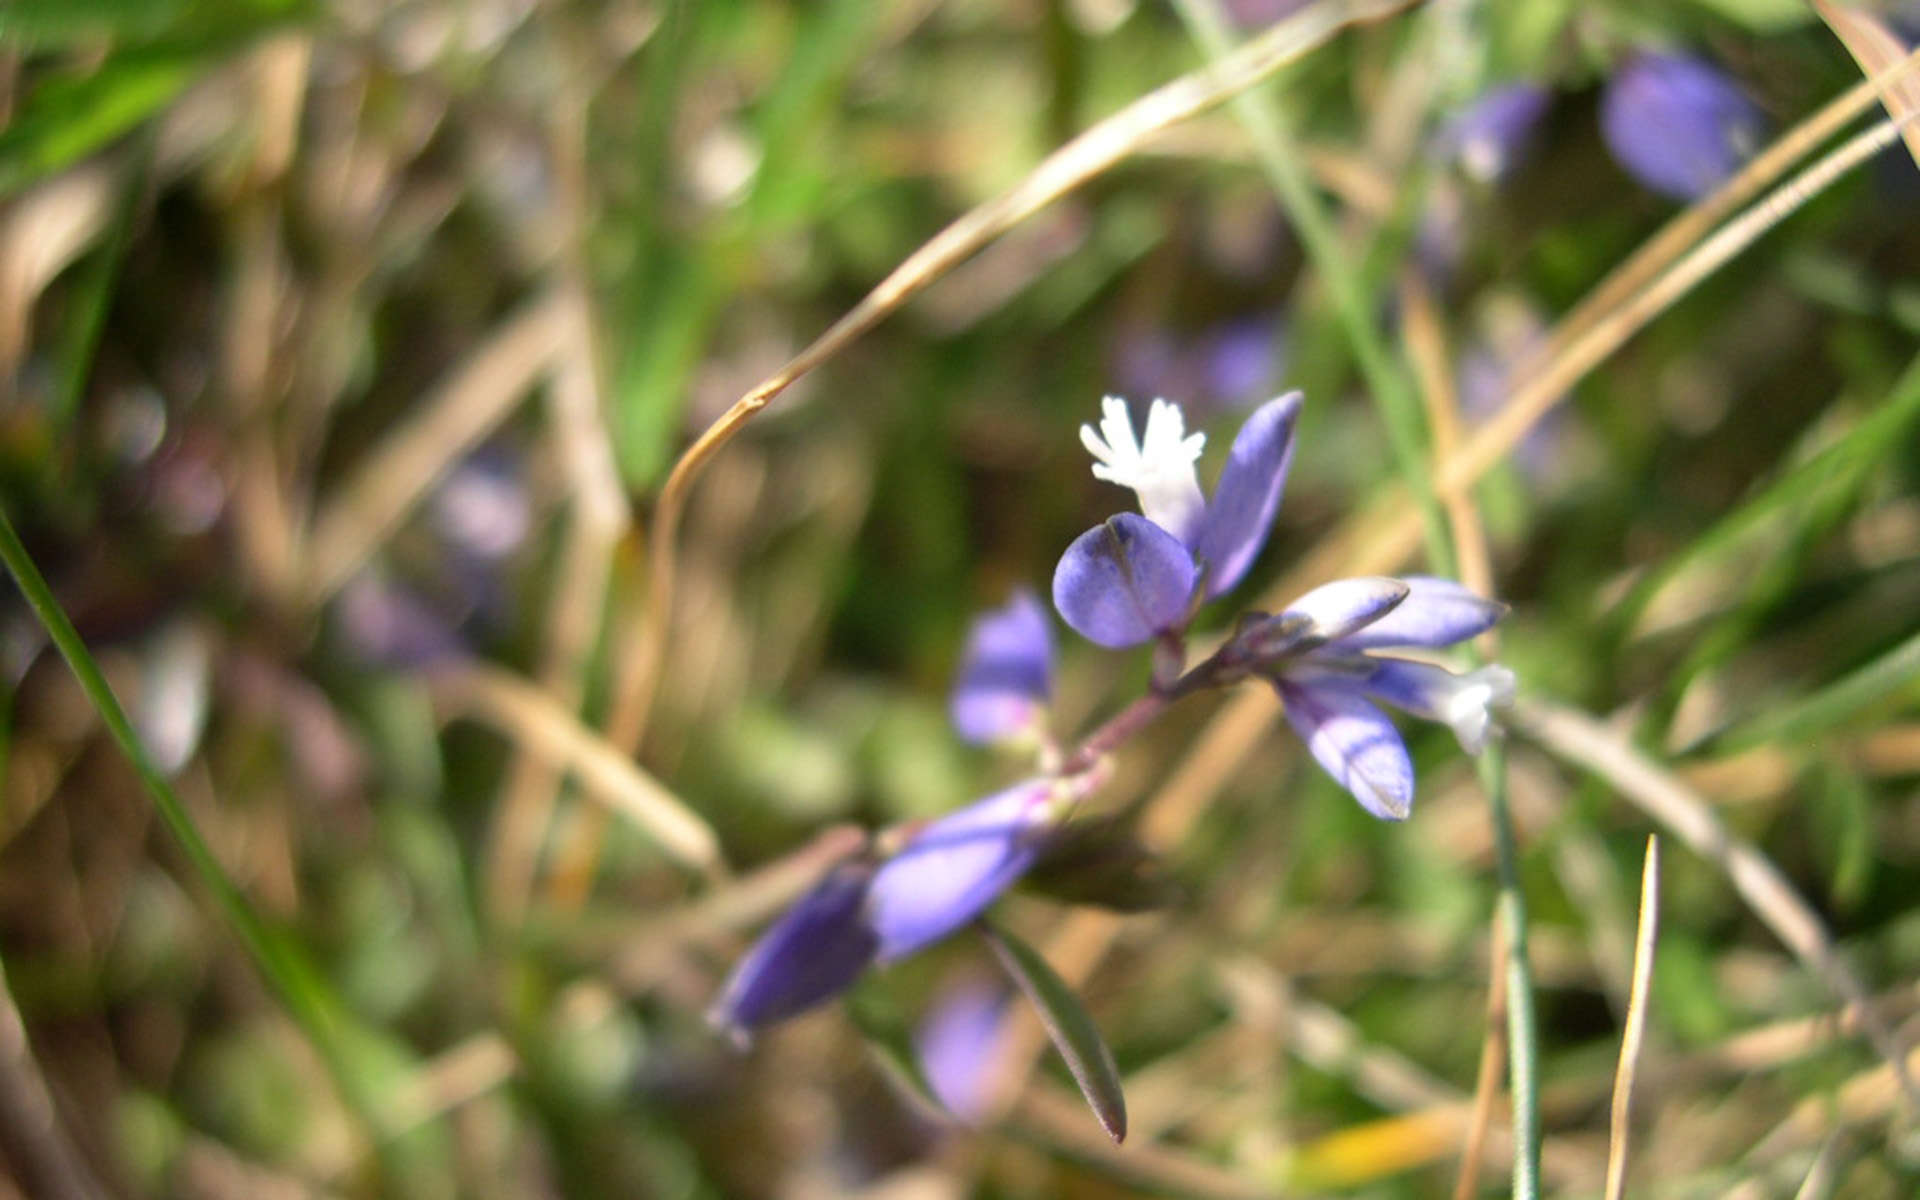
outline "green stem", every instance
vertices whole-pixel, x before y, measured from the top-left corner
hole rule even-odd
[[[1479,773],[1491,807],[1498,880],[1497,908],[1507,932],[1508,958],[1506,969],[1508,1000],[1509,1083],[1513,1113],[1513,1200],[1532,1200],[1539,1195],[1540,1149],[1539,1089],[1536,1017],[1528,948],[1528,915],[1519,875],[1518,851],[1508,799],[1504,747],[1497,741],[1490,743],[1479,758]]]
[[[0,509],[0,557],[72,671],[114,740],[133,766],[166,825],[251,958],[326,1063],[345,1101],[380,1144],[374,1098],[350,1065],[348,1018],[342,1005],[327,992],[319,974],[294,945],[272,933],[259,918],[218,861],[172,786],[150,759],[98,665],[36,567],[4,511]]]

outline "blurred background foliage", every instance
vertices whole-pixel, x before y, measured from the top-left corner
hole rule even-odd
[[[1176,398],[1218,442],[1248,405],[1293,386],[1310,398],[1283,518],[1246,594],[1258,594],[1396,476],[1337,316],[1229,112],[1189,121],[1002,238],[794,388],[716,459],[691,498],[668,656],[637,761],[717,835],[724,869],[690,863],[550,760],[571,711],[602,727],[645,586],[643,517],[678,450],[935,232],[1095,120],[1205,60],[1172,10],[1154,0],[606,0],[9,0],[0,37],[0,503],[125,704],[141,739],[338,1044],[327,1050],[253,967],[17,591],[1,603],[0,963],[32,1050],[0,1036],[10,1105],[43,1077],[59,1126],[0,1138],[0,1194],[305,1195],[645,1196],[1445,1194],[1483,1041],[1492,845],[1477,785],[1444,731],[1410,730],[1423,787],[1411,824],[1379,826],[1277,737],[1220,787],[1164,857],[1175,903],[1127,920],[1081,989],[1127,1074],[1134,1137],[1111,1150],[1046,1063],[1004,1127],[971,1134],[912,1105],[842,1009],[807,1016],[736,1055],[700,1019],[750,931],[825,862],[820,830],[937,815],[1006,782],[1013,765],[958,745],[945,725],[945,688],[969,614],[1049,575],[1067,540],[1116,506],[1075,441],[1103,392]],[[1763,849],[1817,909],[1896,1024],[1918,1011],[1920,451],[1909,366],[1920,337],[1920,172],[1898,146],[1821,194],[1604,363],[1476,491],[1522,689],[1616,719]],[[1794,0],[1433,3],[1341,36],[1281,76],[1305,156],[1397,347],[1399,282],[1411,272],[1436,293],[1465,425],[1484,420],[1553,322],[1678,209],[1617,164],[1596,119],[1606,85],[1638,50],[1686,50],[1725,71],[1778,134],[1861,77],[1817,13]],[[1838,1195],[1912,1195],[1916,1132],[1824,989],[1747,911],[1716,866],[1671,853],[1636,1156],[1636,1195],[1789,1195],[1812,1173]],[[1598,1188],[1646,816],[1541,749],[1516,742],[1511,764],[1540,993],[1549,1186],[1571,1195]],[[863,984],[859,1028],[902,1028],[993,968],[964,938]],[[1447,142],[1449,124],[1490,88],[1520,80],[1547,89],[1543,116],[1491,171]],[[1210,700],[1181,708],[1124,754],[1103,810],[1139,802],[1207,724]],[[1069,731],[1144,680],[1144,662],[1070,646],[1057,711]],[[1041,941],[1064,928],[1058,903],[1016,894],[1005,919]],[[1247,30],[1297,6],[1241,0],[1223,6]],[[86,1169],[48,1175],[46,1137],[69,1142]]]

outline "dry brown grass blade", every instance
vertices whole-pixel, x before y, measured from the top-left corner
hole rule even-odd
[[[1631,1096],[1640,1053],[1644,1038],[1659,920],[1660,843],[1657,835],[1649,835],[1645,856],[1630,1001],[1625,1022],[1610,1112],[1610,1132],[1605,1200],[1620,1200],[1625,1195],[1627,1149],[1629,1144]]]
[[[1857,9],[1828,0],[1814,0],[1815,9],[1875,85],[1878,94],[1889,115],[1899,120],[1920,114],[1920,75],[1909,72],[1886,82],[1881,82],[1909,56],[1909,50],[1883,21]],[[1920,125],[1907,124],[1904,135],[1908,149],[1916,163],[1920,165]]]
[[[15,380],[31,338],[32,311],[43,289],[94,242],[110,221],[119,172],[104,162],[93,162],[39,184],[10,203],[0,214],[0,379]]]
[[[1896,123],[1886,122],[1862,132],[1812,164],[1718,230],[1603,317],[1597,318],[1537,373],[1518,386],[1498,413],[1481,427],[1447,463],[1435,483],[1443,498],[1470,486],[1506,454],[1571,387],[1671,305],[1838,178],[1872,158],[1900,135]]]
[[[564,287],[568,298],[567,343],[551,391],[552,433],[572,491],[572,501],[551,582],[538,680],[557,705],[576,712],[585,694],[590,659],[600,631],[617,543],[627,530],[628,512],[611,453],[611,442],[602,423],[590,304],[585,279],[572,271]],[[565,774],[549,761],[516,749],[494,818],[487,871],[489,905],[498,916],[512,922],[524,911],[537,873],[539,853]]]
[[[913,253],[849,311],[773,375],[762,381],[713,422],[678,459],[663,486],[651,524],[647,605],[639,629],[619,664],[613,709],[606,726],[611,741],[630,752],[635,749],[646,724],[669,627],[678,532],[689,489],[705,465],[750,420],[795,381],[829,359],[992,240],[1142,148],[1153,136],[1250,88],[1351,25],[1381,18],[1409,6],[1415,0],[1321,0],[1252,40],[1227,57],[1166,84],[1101,121],[1050,154],[1016,186],[962,215]]]
[[[1870,1003],[1865,987],[1837,952],[1822,921],[1768,857],[1751,844],[1729,832],[1705,801],[1669,772],[1587,714],[1536,699],[1515,703],[1508,723],[1549,752],[1598,776],[1725,873],[1738,895],[1772,932],[1844,1001],[1858,1008],[1870,1041],[1892,1067],[1910,1096],[1916,1096],[1898,1040]]]
[[[1490,945],[1488,995],[1482,1051],[1478,1066],[1474,1094],[1460,1158],[1460,1167],[1453,1194],[1456,1200],[1469,1200],[1478,1191],[1489,1134],[1506,1069],[1506,1041],[1508,1022],[1506,989],[1509,945],[1496,909]]]
[[[308,570],[305,601],[317,606],[346,583],[428,490],[464,454],[502,422],[530,388],[554,364],[566,343],[569,304],[563,294],[551,293],[536,300],[507,320],[490,339],[449,375],[423,403],[421,410],[384,442],[320,510],[308,538]]]
[[[1409,272],[1402,278],[1401,295],[1404,328],[1409,357],[1414,366],[1431,433],[1433,458],[1436,466],[1448,461],[1459,447],[1462,425],[1454,382],[1454,368],[1447,350],[1446,332],[1430,288],[1416,272]],[[1443,499],[1458,552],[1461,582],[1484,595],[1495,595],[1491,555],[1486,534],[1470,489],[1461,488]],[[1488,633],[1481,646],[1490,653],[1494,648],[1494,633]]]
[[[667,789],[533,684],[497,668],[475,663],[437,671],[429,678],[436,701],[447,710],[483,720],[504,732],[523,749],[575,774],[589,795],[630,820],[678,862],[712,873],[719,868],[719,842],[711,827]]]
[[[1892,1114],[1901,1103],[1904,1088],[1901,1079],[1920,1067],[1920,1048],[1899,1065],[1898,1075],[1891,1064],[1877,1066],[1856,1074],[1832,1092],[1809,1096],[1799,1101],[1786,1119],[1756,1143],[1749,1158],[1758,1163],[1771,1162],[1788,1153],[1821,1142],[1837,1129],[1862,1124]]]

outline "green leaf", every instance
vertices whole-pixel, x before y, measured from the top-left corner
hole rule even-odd
[[[0,135],[0,196],[6,195],[91,153],[148,118],[182,91],[208,61],[200,51],[171,51],[119,54],[88,75],[51,80],[33,91],[25,107]]]
[[[181,19],[192,0],[11,0],[0,12],[0,37],[23,40],[43,45],[65,43],[104,36],[141,37],[157,35]]]
[[[1038,953],[1011,934],[982,921],[982,932],[1005,970],[1035,1006],[1050,1037],[1066,1063],[1073,1078],[1108,1135],[1117,1143],[1124,1140],[1126,1129],[1125,1104],[1118,1069],[1110,1049],[1079,1000]]]
[[[168,37],[182,42],[225,35],[311,13],[311,0],[8,0],[0,10],[0,39],[18,40],[36,47],[62,46],[110,37],[129,40]]]
[[[1914,634],[1864,666],[1791,705],[1782,706],[1734,728],[1709,743],[1706,749],[1713,754],[1728,754],[1765,743],[1810,744],[1821,735],[1851,719],[1856,713],[1882,700],[1913,688],[1920,679],[1920,634]]]
[[[1821,864],[1830,864],[1829,894],[1835,907],[1843,911],[1856,910],[1865,897],[1871,883],[1875,857],[1872,803],[1870,791],[1855,769],[1834,757],[1821,764],[1818,800],[1807,809]]]
[[[1812,14],[1803,0],[1692,0],[1695,6],[1709,10],[1722,17],[1735,22],[1755,33],[1766,34],[1777,34],[1809,24]]]

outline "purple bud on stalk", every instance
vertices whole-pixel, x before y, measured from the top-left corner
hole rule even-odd
[[[875,874],[868,895],[869,920],[877,938],[876,962],[887,963],[903,958],[943,938],[976,918],[1032,866],[1056,820],[1061,784],[1038,778],[1025,781],[921,827]]]
[[[709,1021],[743,1045],[755,1029],[810,1009],[845,990],[873,959],[879,941],[867,915],[867,900],[875,869],[869,862],[850,862],[838,866],[769,928],[735,968],[720,997],[708,1013]]]
[[[1701,197],[1729,178],[1760,145],[1766,124],[1760,110],[1728,75],[1704,60],[1689,55],[1643,51],[1625,60],[1608,83],[1601,101],[1601,133],[1617,161],[1646,187],[1675,200],[1690,201]]]

